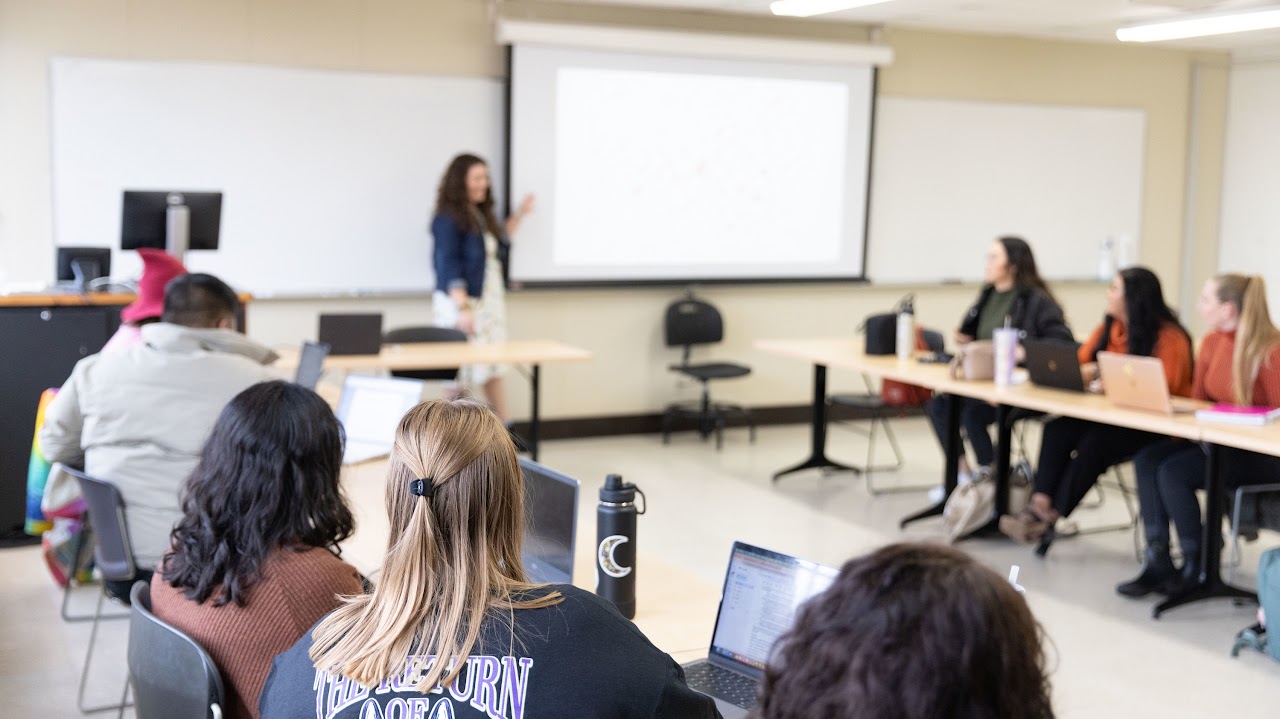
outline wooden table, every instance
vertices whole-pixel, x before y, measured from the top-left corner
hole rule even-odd
[[[1220,448],[1227,447],[1280,456],[1280,425],[1256,428],[1201,423],[1191,414],[1165,415],[1117,407],[1099,395],[1071,392],[1036,386],[1024,381],[1008,387],[996,387],[994,382],[954,380],[945,366],[898,360],[896,356],[866,356],[860,340],[849,338],[759,340],[755,346],[764,352],[812,362],[815,366],[810,457],[773,475],[775,481],[785,474],[808,468],[847,468],[825,457],[826,415],[826,368],[835,367],[925,387],[941,393],[988,402],[997,407],[997,455],[993,475],[996,482],[996,508],[991,521],[977,532],[995,530],[999,517],[1008,512],[1008,486],[1012,424],[1010,410],[1020,409],[1068,417],[1206,443],[1208,454],[1206,480],[1207,502],[1199,581],[1195,587],[1154,607],[1154,616],[1183,604],[1216,597],[1257,599],[1255,594],[1226,584],[1220,575],[1221,527],[1224,512],[1220,495],[1225,483]],[[945,463],[943,481],[945,499],[901,520],[902,526],[920,519],[940,515],[957,481],[960,446],[960,403],[951,401],[944,435]]]
[[[525,340],[490,344],[454,342],[387,344],[378,355],[331,355],[325,361],[325,368],[341,370],[379,369],[384,370],[416,370],[445,369],[474,364],[530,364],[531,407],[530,412],[529,452],[532,458],[537,460],[540,428],[540,364],[548,362],[563,362],[584,361],[592,358],[592,352],[551,340]],[[280,357],[275,366],[285,369],[297,368],[299,349],[289,348],[277,350]]]

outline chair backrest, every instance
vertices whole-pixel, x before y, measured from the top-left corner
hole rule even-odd
[[[717,343],[723,340],[723,323],[721,315],[715,307],[706,302],[691,298],[686,298],[671,303],[667,308],[664,325],[665,344],[669,347],[688,347],[693,345]]]
[[[149,585],[139,580],[131,589],[131,608],[127,655],[129,672],[134,693],[136,719],[221,719],[224,701],[224,690],[220,673],[208,653],[189,636],[152,614]]]
[[[125,505],[117,488],[111,483],[91,477],[80,471],[65,467],[65,470],[78,480],[93,532],[95,562],[104,579],[111,581],[131,581],[137,574],[125,519]]]
[[[444,342],[467,342],[467,335],[462,331],[452,328],[429,326],[415,326],[390,330],[384,336],[384,344]],[[390,372],[392,376],[427,381],[451,381],[456,379],[458,368],[444,368],[442,369],[412,370],[398,370]]]
[[[943,334],[937,330],[923,329],[922,334],[925,344],[930,352],[941,353],[945,351],[945,342]]]

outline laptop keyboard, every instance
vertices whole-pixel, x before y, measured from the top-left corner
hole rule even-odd
[[[709,662],[704,661],[685,666],[686,683],[691,687],[701,692],[748,710],[755,707],[757,694],[758,682],[754,678],[713,665]]]

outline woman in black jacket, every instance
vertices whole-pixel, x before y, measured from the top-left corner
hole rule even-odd
[[[966,313],[954,338],[961,346],[977,340],[992,340],[994,329],[1005,326],[1006,321],[1019,331],[1020,339],[1054,339],[1073,341],[1072,333],[1065,321],[1063,312],[1038,272],[1034,256],[1027,242],[1019,237],[1005,236],[993,243],[986,255],[985,284],[976,303]],[[950,401],[962,402],[961,421],[980,473],[988,472],[996,457],[988,428],[996,419],[996,408],[985,402],[939,394],[928,403],[927,408],[939,440],[945,445],[946,420]],[[962,482],[974,474],[961,446],[959,461]]]

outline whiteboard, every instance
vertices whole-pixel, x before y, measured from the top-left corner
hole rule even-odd
[[[1100,246],[1108,236],[1130,238],[1129,257],[1138,257],[1142,203],[1145,115],[1142,110],[1045,106],[891,97],[880,97],[877,102],[869,223],[868,276],[874,282],[980,281],[985,250],[998,235],[1019,234],[1032,245],[1041,274],[1058,280],[1097,277]]]
[[[115,246],[112,276],[127,277],[141,270],[135,253],[118,251],[123,189],[208,190],[224,192],[219,251],[189,253],[189,268],[219,275],[237,288],[260,294],[320,294],[337,291],[424,291],[433,287],[429,223],[439,179],[451,156],[467,150],[498,164],[503,146],[503,84],[493,79],[382,75],[229,64],[174,63],[55,58],[51,62],[54,242],[60,246]],[[500,188],[502,167],[491,166]]]
[[[1220,271],[1260,274],[1266,278],[1268,289],[1268,302],[1274,317],[1280,312],[1280,203],[1276,199],[1276,189],[1280,184],[1280,136],[1275,131],[1280,125],[1280,64],[1234,66],[1231,72],[1228,103],[1219,258]]]

